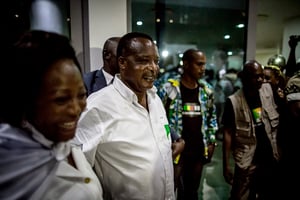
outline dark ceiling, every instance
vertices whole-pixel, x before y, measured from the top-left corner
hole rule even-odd
[[[166,20],[171,16],[174,20],[174,24],[166,24],[165,28],[171,31],[165,31],[160,37],[167,43],[193,43],[200,46],[213,45],[226,48],[236,47],[240,47],[244,40],[245,35],[241,30],[237,30],[233,28],[235,24],[246,20],[245,17],[246,0],[182,0],[159,0],[158,2],[166,2]],[[261,50],[271,48],[277,48],[282,45],[284,27],[284,23],[288,20],[300,16],[300,0],[256,0],[257,12],[256,49]],[[10,0],[5,2],[5,5],[2,10],[2,23],[1,40],[2,44],[6,44],[10,43],[16,39],[22,31],[29,29],[29,15],[28,11],[31,0]],[[146,27],[152,29],[148,31],[155,37],[158,34],[154,31],[155,7],[154,0],[131,0],[139,6],[133,9],[133,18],[138,20],[141,15],[145,21]],[[231,40],[225,41],[221,37],[225,32],[229,32],[233,35]],[[19,13],[19,18],[15,17],[14,13]],[[230,8],[229,14],[225,10]],[[186,27],[189,23],[189,28]]]
[[[257,10],[256,45],[256,50],[261,50],[273,48],[277,48],[282,46],[283,38],[284,27],[286,22],[297,17],[300,18],[300,0],[257,0]],[[300,23],[299,26],[300,28]],[[300,36],[300,31],[299,34]]]

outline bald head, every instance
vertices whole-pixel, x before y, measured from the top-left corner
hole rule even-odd
[[[242,81],[244,89],[245,88],[249,88],[254,89],[256,90],[260,88],[263,81],[264,75],[262,66],[258,61],[254,60],[249,60],[245,62],[243,69],[240,74],[240,77]]]
[[[262,70],[262,65],[260,63],[255,60],[247,60],[244,64],[244,66],[242,72],[244,76],[245,74],[245,76],[253,74],[254,72],[261,68]]]
[[[104,44],[102,53],[103,61],[103,66],[104,70],[114,76],[117,73],[119,73],[119,68],[118,68],[116,56],[117,52],[117,48],[120,38],[121,37],[111,37],[106,40]]]

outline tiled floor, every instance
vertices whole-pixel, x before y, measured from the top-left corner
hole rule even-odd
[[[223,177],[222,166],[222,142],[218,140],[218,145],[215,150],[215,152],[212,159],[212,162],[206,165],[203,171],[202,177],[202,181],[199,190],[199,200],[228,200],[230,191],[230,185],[226,183]]]

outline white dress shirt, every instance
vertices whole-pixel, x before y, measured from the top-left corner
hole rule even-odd
[[[82,114],[78,124],[76,135],[76,140],[80,142],[82,147],[86,154],[88,159],[95,168],[97,174],[103,187],[104,199],[111,199],[126,200],[130,199],[149,200],[160,200],[175,199],[174,191],[173,170],[170,133],[166,127],[168,123],[163,105],[158,95],[157,96],[155,87],[147,91],[147,97],[149,112],[138,103],[136,95],[116,76],[112,84],[90,95],[87,100],[87,108]]]
[[[106,82],[107,85],[111,84],[113,80],[114,76],[113,76],[107,72],[102,68],[101,70],[103,71],[103,74],[105,78]]]
[[[67,160],[61,161],[58,166],[56,173],[56,177],[48,188],[47,192],[43,198],[43,200],[99,200],[103,200],[102,188],[98,179],[96,175],[90,165],[87,161],[84,154],[83,154],[82,150],[72,147],[71,152],[76,168],[70,165]]]

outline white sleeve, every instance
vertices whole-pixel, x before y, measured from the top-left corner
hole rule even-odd
[[[94,108],[89,108],[91,109],[86,109],[82,114],[79,120],[77,127],[75,136],[73,140],[76,146],[81,146],[82,151],[84,152],[87,158],[87,159],[91,164],[93,166],[95,154],[97,149],[98,144],[100,143],[101,137],[101,121],[98,109]]]

